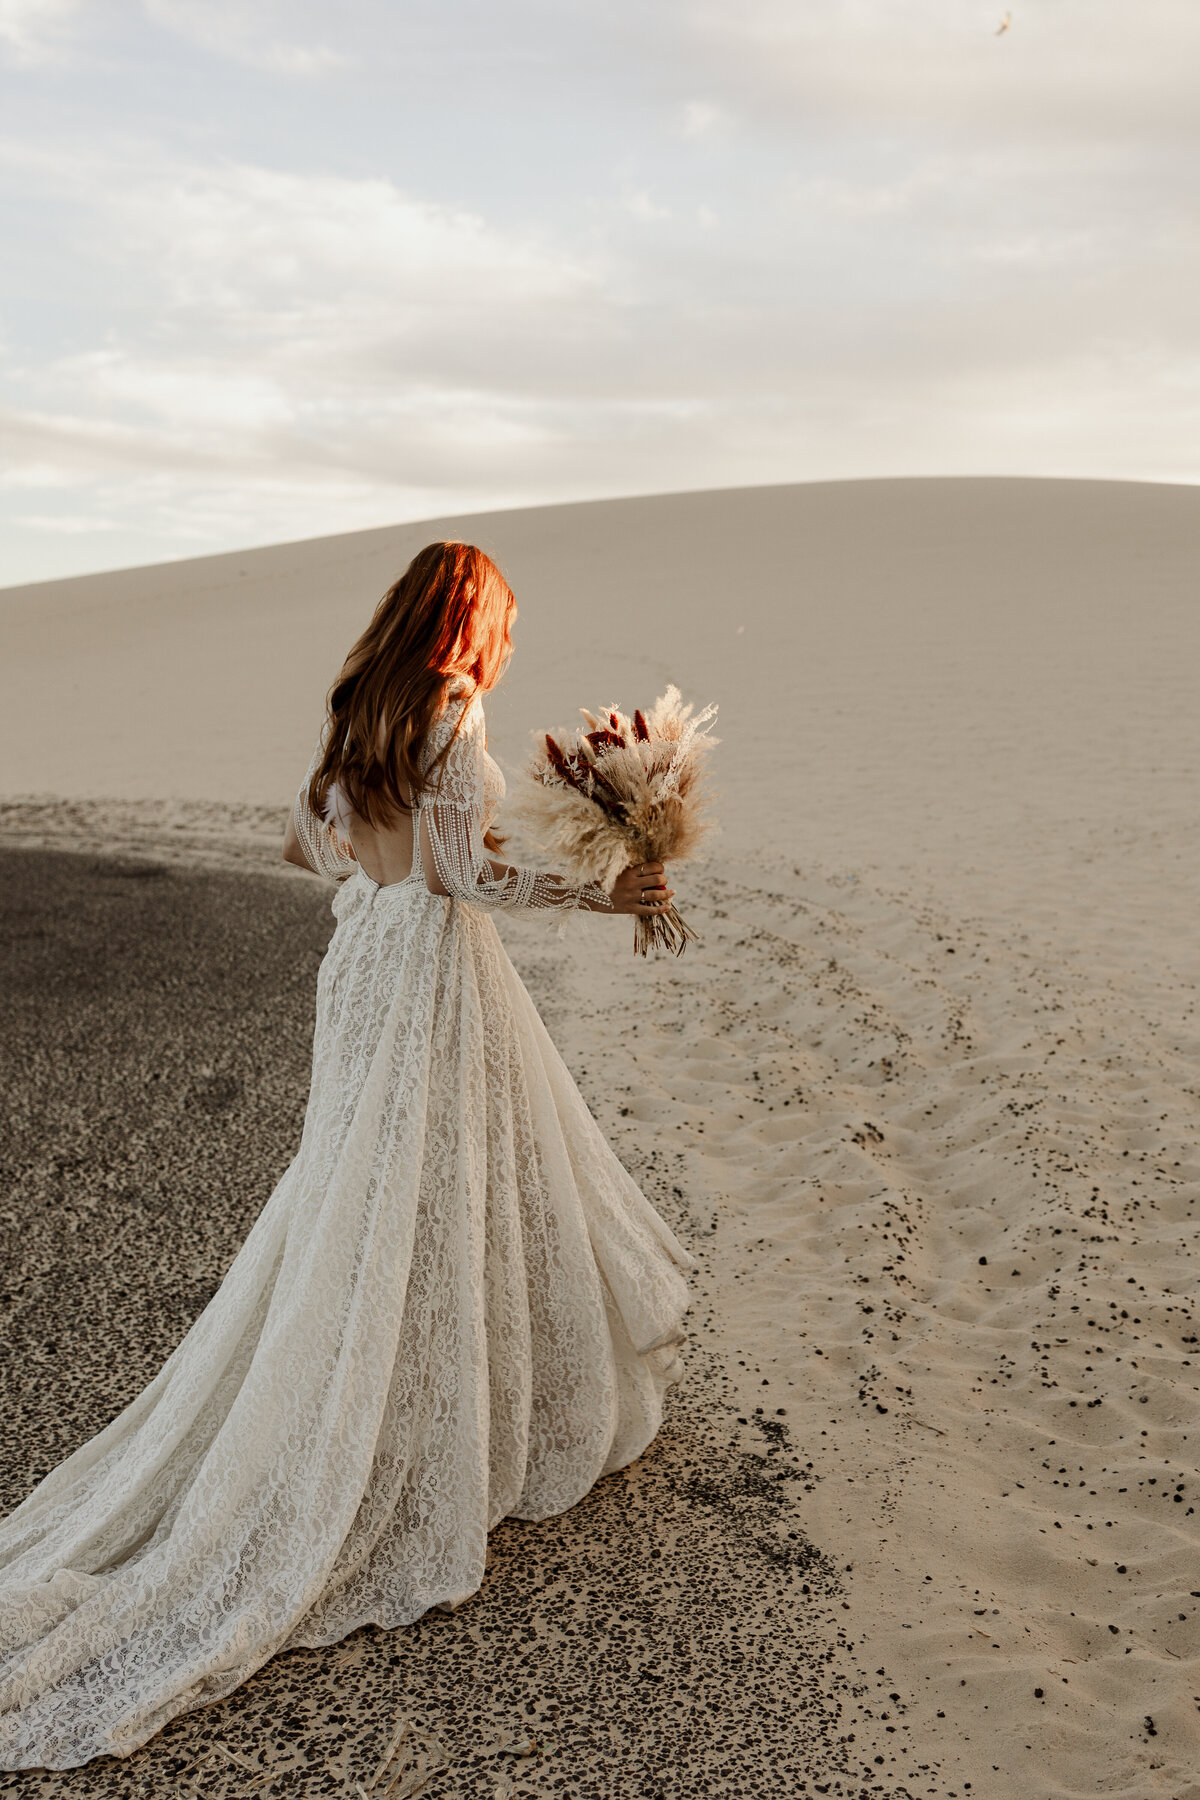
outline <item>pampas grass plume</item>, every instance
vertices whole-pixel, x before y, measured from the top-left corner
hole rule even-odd
[[[517,819],[540,850],[553,864],[579,882],[597,882],[607,889],[624,868],[644,861],[679,862],[694,856],[714,827],[706,795],[707,760],[716,739],[709,728],[717,710],[712,704],[697,714],[672,684],[646,714],[636,710],[631,720],[615,705],[596,713],[580,708],[587,729],[539,735],[540,743],[515,802]],[[653,943],[679,951],[694,934],[671,906],[662,915],[637,919],[636,947],[643,953]]]

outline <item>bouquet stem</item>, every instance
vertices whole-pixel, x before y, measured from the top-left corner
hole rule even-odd
[[[661,912],[653,915],[638,915],[635,924],[635,953],[646,956],[651,948],[667,950],[677,956],[682,953],[688,941],[699,941],[698,935],[671,904]]]

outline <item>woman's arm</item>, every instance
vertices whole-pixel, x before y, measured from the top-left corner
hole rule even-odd
[[[660,861],[628,866],[608,889],[606,899],[594,898],[586,886],[578,904],[584,910],[650,916],[663,910],[676,892],[665,885],[665,867]],[[510,865],[488,858],[498,879],[517,872]],[[560,883],[566,893],[575,891],[560,877],[546,873],[544,880]]]
[[[665,866],[657,861],[629,867],[619,876],[607,892],[597,884],[574,885],[552,872],[519,867],[485,854],[477,817],[464,808],[433,804],[420,809],[420,855],[426,884],[431,892],[494,909],[572,909],[649,916],[662,911],[675,893],[665,886]]]
[[[318,873],[308,861],[304,854],[295,826],[294,812],[288,818],[282,853],[282,859],[289,864]]]
[[[309,803],[308,786],[322,752],[319,744],[304,781],[296,796],[286,829],[282,855],[284,861],[336,881],[342,880],[355,872],[357,865],[352,846],[336,832],[331,824],[317,817]]]

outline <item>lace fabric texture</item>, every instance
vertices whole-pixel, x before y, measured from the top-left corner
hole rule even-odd
[[[507,955],[488,912],[498,907],[574,907],[585,891],[535,870],[496,875],[481,842],[503,782],[484,750],[480,706],[459,700],[464,716],[439,791],[419,807],[447,896],[431,894],[421,875],[379,888],[343,850],[336,826],[314,817],[301,790],[295,816],[305,853],[335,881],[335,930],[319,972],[311,1091],[300,1146],[211,1301],[150,1385],[106,1428],[54,1470],[0,1526],[0,1768],[71,1768],[103,1754],[128,1755],[177,1714],[227,1694],[282,1648],[333,1643],[365,1623],[399,1628],[434,1606],[457,1606],[482,1585],[487,1534],[502,1518],[548,1519],[581,1500],[600,1475],[635,1460],[659,1430],[665,1388],[678,1378],[690,1257],[607,1146]]]

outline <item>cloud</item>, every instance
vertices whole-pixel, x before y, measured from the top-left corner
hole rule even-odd
[[[908,0],[902,8],[887,0],[829,0],[819,8],[794,5],[794,0],[746,0],[734,10],[719,0],[680,0],[672,21],[682,40],[680,79],[693,83],[701,72],[716,102],[776,128],[810,128],[817,121],[889,131],[900,125],[925,138],[946,131],[1052,141],[1073,137],[1111,142],[1134,132],[1197,131],[1194,73],[1200,49],[1200,14],[1189,0],[1157,0],[1134,11],[1117,0],[1059,0],[1014,11],[1013,28],[997,39],[997,9],[991,0]]]
[[[10,470],[26,471],[25,489],[64,490],[64,517],[129,514],[134,503],[188,536],[199,526],[230,531],[259,513],[267,529],[290,529],[318,503],[341,523],[379,522],[406,507],[444,507],[457,490],[501,498],[515,471],[570,431],[570,420],[530,392],[530,373],[562,339],[573,340],[598,291],[594,269],[531,235],[495,229],[475,214],[418,200],[384,179],[311,178],[238,162],[215,167],[130,156],[120,163],[29,155],[9,146],[9,166],[77,197],[84,187],[94,240],[94,305],[103,308],[105,276],[123,322],[102,347],[59,354],[38,368],[35,404],[0,415],[0,438]],[[137,270],[143,318],[131,317],[129,271]],[[50,532],[45,505],[18,518]],[[10,382],[29,381],[8,357]]]
[[[0,54],[19,65],[32,65],[55,54],[62,43],[66,29],[76,9],[77,0],[0,0]]]
[[[671,218],[671,209],[655,203],[648,191],[643,188],[630,193],[625,200],[625,206],[630,216],[644,223],[650,223]]]
[[[314,78],[350,67],[354,59],[324,41],[297,41],[292,33],[296,8],[285,9],[276,4],[239,4],[237,0],[141,0],[147,18],[156,25],[217,56],[287,77]]]
[[[681,130],[685,138],[698,138],[706,136],[718,130],[727,123],[727,116],[722,108],[704,100],[690,100],[683,106]]]
[[[14,515],[13,524],[32,531],[72,537],[84,536],[121,530],[120,521],[91,515],[61,514],[52,514]]]

